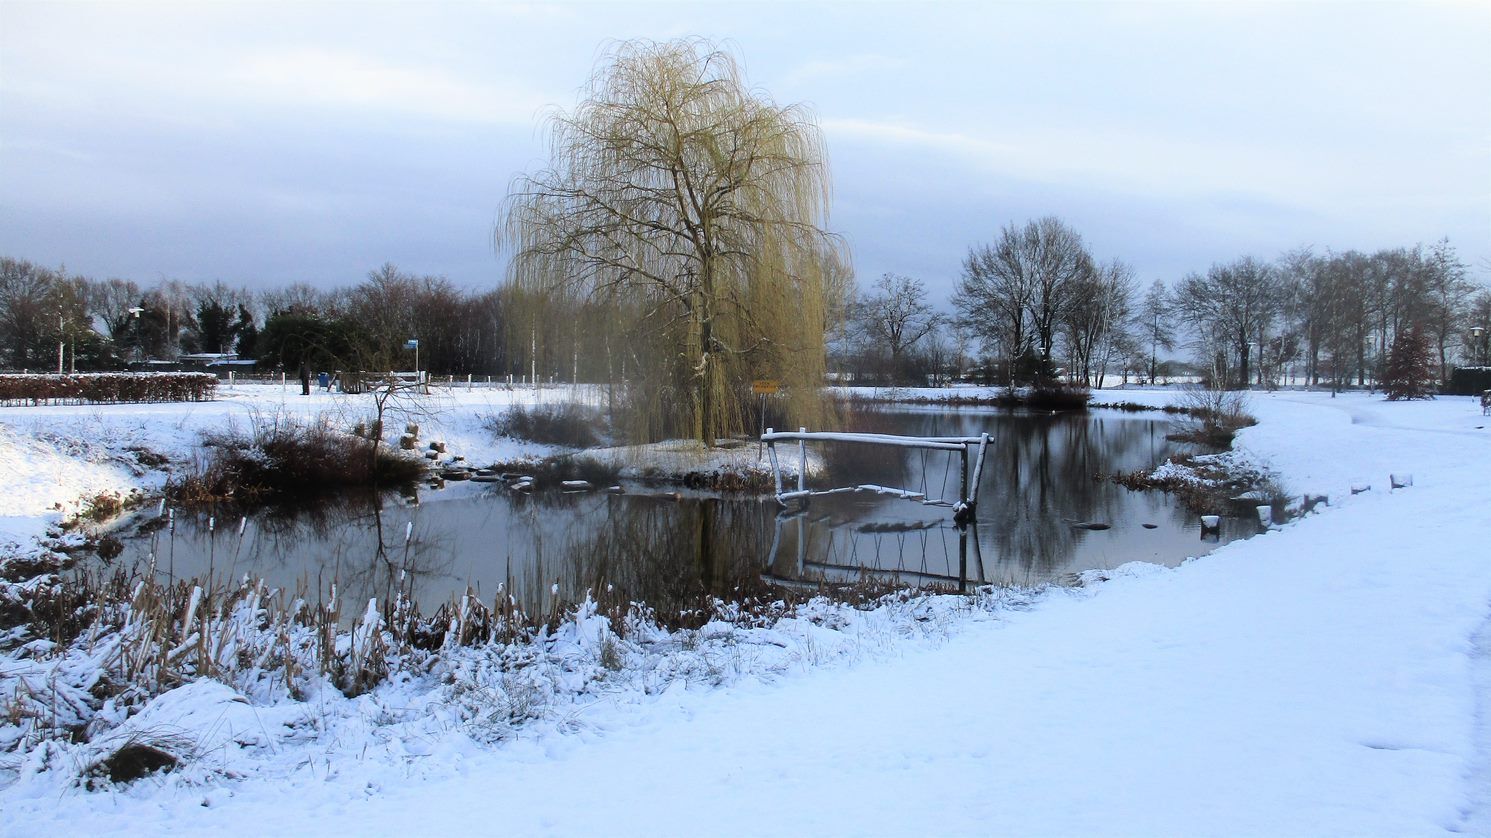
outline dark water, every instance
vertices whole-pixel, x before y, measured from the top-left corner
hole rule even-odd
[[[548,608],[555,593],[569,601],[604,587],[665,610],[693,602],[704,592],[723,596],[758,587],[763,578],[776,584],[814,586],[823,581],[852,582],[870,575],[909,584],[955,587],[987,583],[1038,584],[1076,572],[1141,560],[1173,565],[1216,546],[1200,539],[1199,521],[1166,494],[1128,491],[1097,476],[1153,467],[1172,451],[1168,422],[1100,411],[1089,415],[1023,415],[989,410],[876,411],[862,430],[923,436],[992,435],[981,484],[977,525],[963,532],[953,526],[950,509],[870,492],[819,496],[798,514],[785,514],[774,498],[668,498],[640,486],[627,494],[545,492],[523,496],[494,483],[462,498],[427,492],[416,507],[399,500],[350,502],[294,517],[267,514],[249,519],[240,537],[240,520],[177,515],[174,526],[130,541],[116,564],[154,561],[157,575],[237,579],[246,575],[313,596],[325,596],[334,582],[345,601],[385,600],[397,588],[411,589],[426,614],[471,587],[489,603],[500,588],[528,608]],[[870,483],[956,500],[959,468],[954,454],[837,444],[823,448],[831,469],[808,483],[813,488]],[[1257,532],[1254,521],[1228,520],[1221,529],[1221,543]],[[1077,524],[1107,524],[1109,529],[1084,529]]]

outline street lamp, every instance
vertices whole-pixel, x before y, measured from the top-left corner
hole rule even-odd
[[[139,335],[139,320],[141,313],[145,310],[140,306],[133,306],[126,309],[131,318],[130,325],[131,332],[130,336],[132,345],[131,353],[134,363],[139,363],[142,359],[141,341]]]
[[[1487,332],[1485,328],[1481,326],[1473,326],[1470,330],[1475,350],[1473,356],[1473,360],[1477,360],[1479,366],[1484,366],[1487,362],[1486,340],[1483,340]]]

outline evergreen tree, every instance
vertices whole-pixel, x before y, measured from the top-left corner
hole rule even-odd
[[[1430,341],[1421,326],[1416,323],[1395,336],[1390,349],[1382,379],[1383,388],[1389,400],[1424,399],[1433,398],[1436,381],[1436,366]]]

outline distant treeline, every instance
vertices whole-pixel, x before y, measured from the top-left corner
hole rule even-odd
[[[1439,380],[1447,380],[1453,367],[1491,364],[1491,289],[1474,281],[1448,241],[1368,252],[1295,250],[1268,261],[1246,256],[1141,289],[1125,262],[1095,259],[1077,232],[1055,217],[1005,226],[993,242],[970,247],[953,296],[933,300],[920,279],[888,273],[866,288],[847,278],[825,315],[830,369],[840,381],[934,384],[960,379],[1003,384],[1060,379],[1099,387],[1116,379],[1154,382],[1170,374],[1193,374],[1222,386],[1268,386],[1285,382],[1359,387],[1380,381],[1396,338],[1414,331],[1422,337]],[[637,334],[616,330],[613,307],[601,302],[539,294],[507,284],[480,293],[459,290],[444,277],[412,274],[385,264],[351,287],[319,288],[301,283],[254,292],[217,283],[194,285],[168,280],[146,286],[118,277],[99,280],[0,256],[0,369],[56,372],[61,348],[64,370],[109,370],[190,353],[233,353],[267,367],[295,371],[302,362],[317,370],[412,370],[416,359],[406,342],[419,340],[419,366],[435,374],[538,377],[544,380],[626,381],[641,367]]]
[[[0,369],[57,372],[60,353],[63,370],[117,370],[144,361],[170,361],[191,353],[232,353],[265,366],[294,370],[303,362],[318,370],[351,369],[376,370],[412,369],[416,360],[406,341],[418,339],[420,367],[438,374],[520,375],[530,370],[528,329],[523,330],[523,341],[511,341],[508,313],[517,309],[514,292],[497,289],[476,293],[460,290],[443,277],[407,273],[390,264],[382,266],[352,287],[320,288],[301,283],[255,292],[221,283],[189,284],[167,279],[147,286],[122,278],[94,279],[8,257],[0,257]]]
[[[891,274],[852,296],[831,347],[831,367],[843,381],[933,384],[959,378],[999,384],[1059,379],[1096,386],[1114,378],[1152,382],[1174,374],[1190,374],[1225,387],[1300,384],[1364,387],[1381,381],[1397,337],[1415,334],[1435,379],[1447,380],[1453,367],[1491,363],[1491,289],[1474,281],[1448,241],[1371,252],[1294,250],[1269,261],[1246,256],[1139,289],[1131,268],[1117,259],[1101,262],[1089,253],[1080,235],[1059,219],[1045,218],[1003,228],[994,242],[970,247],[954,295],[944,302],[930,299],[922,280]]]

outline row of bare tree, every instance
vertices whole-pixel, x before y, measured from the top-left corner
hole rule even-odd
[[[1286,253],[1271,263],[1247,257],[1183,277],[1172,294],[1172,314],[1187,327],[1196,356],[1212,378],[1232,386],[1273,384],[1291,378],[1302,383],[1365,386],[1379,380],[1395,338],[1412,330],[1422,333],[1430,344],[1440,380],[1448,377],[1453,364],[1472,365],[1487,363],[1483,336],[1491,331],[1491,290],[1475,283],[1447,240],[1429,246],[1386,249],[1367,254],[1356,251],[1315,253],[1307,248]]]
[[[1079,234],[1057,218],[1047,217],[1004,228],[995,242],[972,248],[964,261],[963,273],[951,302],[957,316],[940,313],[929,301],[923,281],[889,273],[851,303],[844,333],[835,344],[838,369],[858,379],[937,382],[961,375],[976,363],[986,377],[1004,383],[1056,378],[1062,371],[1074,379],[1100,385],[1104,374],[1136,354],[1139,330],[1134,325],[1135,287],[1132,269],[1117,259],[1101,263],[1092,257]],[[985,350],[981,358],[971,351],[976,344]],[[1159,338],[1169,342],[1168,331]]]
[[[1395,337],[1416,329],[1429,340],[1440,379],[1448,377],[1452,364],[1486,364],[1491,346],[1491,291],[1474,283],[1449,242],[1366,253],[1291,251],[1268,263],[1248,256],[1184,276],[1171,287],[1157,280],[1140,295],[1131,268],[1118,259],[1100,262],[1089,253],[1079,234],[1057,218],[1047,217],[1003,228],[995,242],[970,249],[951,303],[955,316],[939,312],[919,279],[889,273],[853,298],[834,348],[834,369],[860,381],[939,383],[974,372],[988,381],[1021,383],[1059,378],[1101,387],[1107,374],[1155,381],[1168,354],[1187,349],[1198,374],[1225,386],[1268,386],[1289,379],[1299,383],[1362,386],[1379,380]]]

